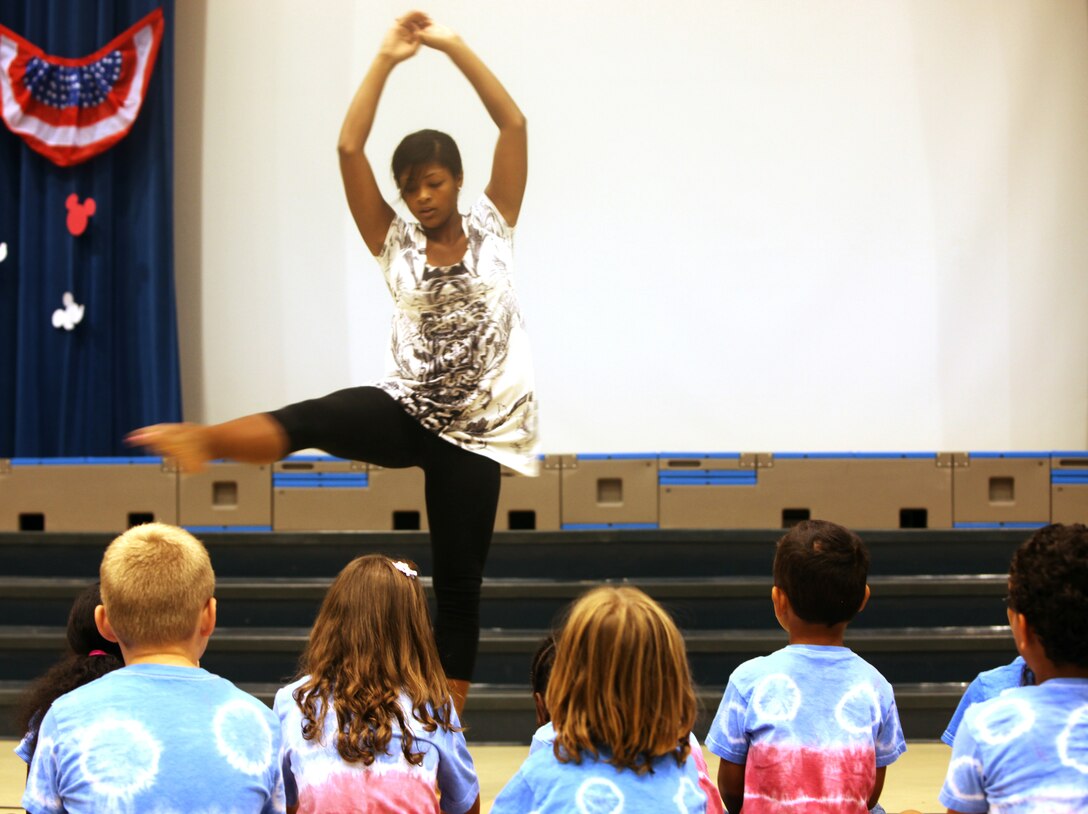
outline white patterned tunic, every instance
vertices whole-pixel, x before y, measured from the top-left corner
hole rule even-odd
[[[388,377],[375,383],[429,430],[460,447],[485,456],[523,474],[538,475],[537,405],[535,400],[530,349],[512,282],[512,244],[514,231],[487,196],[482,194],[462,221],[468,244],[464,260],[450,267],[432,267],[426,263],[426,237],[421,226],[395,216],[378,259],[397,309],[393,318]]]

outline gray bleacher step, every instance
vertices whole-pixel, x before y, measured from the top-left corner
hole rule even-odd
[[[743,576],[739,577],[641,577],[607,580],[560,580],[544,578],[485,578],[482,594],[481,622],[484,627],[497,627],[514,618],[521,627],[546,628],[554,625],[570,602],[597,584],[632,585],[642,589],[666,606],[684,629],[775,628],[769,597],[771,577]],[[873,596],[867,608],[853,623],[856,628],[893,627],[908,618],[915,625],[983,625],[1002,621],[1004,596],[1007,591],[1005,575],[875,576],[870,581]],[[223,626],[272,627],[310,626],[332,577],[304,578],[226,578],[218,580],[219,622]],[[0,618],[9,624],[64,624],[73,597],[93,580],[34,577],[0,577]],[[428,595],[432,595],[430,578],[421,579]]]
[[[848,631],[847,644],[895,683],[966,681],[982,670],[1010,661],[1016,653],[1008,627],[996,626],[854,629]],[[281,682],[294,674],[309,632],[305,627],[251,629],[222,627],[211,639],[203,661],[208,668],[236,682]],[[705,684],[721,684],[742,661],[771,652],[785,645],[785,634],[779,630],[685,630],[686,643],[695,681]],[[527,683],[529,661],[545,633],[539,629],[484,629],[481,634],[476,676],[483,683],[514,684]],[[64,650],[64,634],[61,628],[37,626],[0,626],[0,657],[10,665],[4,678],[27,681],[45,671]]]
[[[490,577],[510,577],[602,580],[617,577],[659,577],[691,575],[693,564],[706,576],[769,575],[776,541],[784,530],[708,530],[614,529],[610,530],[547,532],[543,531],[496,532],[489,554],[487,572]],[[426,574],[430,572],[430,549],[427,534],[422,532],[242,533],[203,534],[218,577],[315,577],[335,575],[351,558],[371,551],[414,559]],[[872,575],[917,574],[1006,573],[1012,551],[1028,536],[1018,529],[942,530],[871,530],[862,534],[872,552]],[[95,578],[103,550],[114,535],[93,533],[2,532],[0,536],[0,573],[11,575]]]

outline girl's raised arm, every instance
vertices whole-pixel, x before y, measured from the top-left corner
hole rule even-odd
[[[493,162],[491,176],[485,192],[510,226],[515,225],[520,211],[527,179],[527,134],[525,117],[505,88],[481,60],[453,31],[428,19],[428,24],[418,31],[423,44],[446,53],[473,86],[499,131]]]
[[[400,18],[387,33],[375,58],[352,100],[340,131],[338,147],[341,173],[348,204],[361,235],[372,254],[379,255],[395,212],[382,196],[373,172],[364,150],[375,116],[379,99],[387,78],[396,64],[414,55],[420,46],[419,31],[427,20],[421,13],[414,12]]]

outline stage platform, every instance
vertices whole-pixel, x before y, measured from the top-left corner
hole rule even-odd
[[[633,530],[497,532],[490,554],[483,589],[481,642],[477,676],[465,717],[476,743],[524,743],[534,727],[528,673],[531,654],[570,600],[601,582],[633,584],[663,602],[683,629],[703,709],[696,732],[703,736],[731,671],[742,661],[785,645],[785,635],[777,626],[769,599],[774,545],[782,530]],[[909,739],[931,740],[939,737],[966,684],[977,672],[1008,662],[1016,653],[1004,621],[1005,575],[1013,549],[1030,533],[1023,530],[899,530],[863,532],[872,554],[870,603],[848,631],[847,643],[892,681],[905,730]],[[430,550],[424,532],[203,533],[217,576],[220,622],[202,664],[267,700],[291,677],[325,588],[343,565],[359,554],[377,552],[418,562],[429,593]],[[59,658],[64,649],[64,626],[73,595],[96,578],[101,553],[114,535],[33,532],[0,532],[0,736],[15,736],[10,712],[27,683]]]

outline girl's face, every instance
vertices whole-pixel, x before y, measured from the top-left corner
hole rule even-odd
[[[461,179],[453,176],[449,169],[434,161],[408,170],[398,179],[402,198],[412,214],[426,230],[436,229],[446,224],[451,217],[457,216],[457,202]]]

